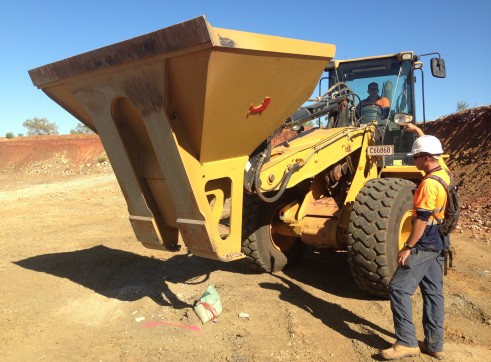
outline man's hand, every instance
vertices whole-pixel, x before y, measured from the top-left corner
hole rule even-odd
[[[399,126],[404,127],[404,130],[408,132],[416,133],[418,137],[420,137],[424,135],[423,131],[417,126],[416,125],[412,123],[407,123],[409,124],[402,124]]]
[[[416,246],[417,242],[422,236],[425,230],[427,223],[427,221],[419,219],[415,219],[413,222],[412,228],[409,236],[406,242],[408,245],[413,247]],[[405,261],[410,254],[411,250],[407,247],[403,247],[397,254],[397,262],[399,267],[404,266]]]
[[[410,254],[410,249],[403,247],[399,252],[397,256],[397,262],[399,267],[405,266],[404,265],[405,261]]]

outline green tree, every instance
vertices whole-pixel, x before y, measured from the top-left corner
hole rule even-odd
[[[93,132],[90,128],[79,122],[75,128],[70,130],[70,134],[92,134]]]
[[[45,118],[33,117],[35,118],[24,121],[22,125],[27,129],[27,136],[40,135],[58,135],[58,127],[56,123],[50,122]]]
[[[469,108],[469,105],[467,101],[461,100],[457,102],[457,112],[461,112]]]
[[[5,136],[8,140],[9,139],[14,138],[14,134],[11,132],[7,132]]]

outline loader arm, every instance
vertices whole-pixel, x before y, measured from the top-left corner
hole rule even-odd
[[[325,129],[315,129],[303,133],[297,137],[281,144],[272,150],[270,160],[262,166],[260,176],[261,190],[266,192],[277,191],[284,175],[295,165],[299,165],[298,170],[291,175],[288,184],[288,188],[294,187],[304,180],[313,178],[323,170],[356,153],[362,156],[353,157],[353,165],[356,169],[354,173],[353,183],[344,203],[352,202],[363,185],[367,180],[377,176],[377,157],[367,157],[367,146],[375,144],[375,124],[364,128],[352,127]]]

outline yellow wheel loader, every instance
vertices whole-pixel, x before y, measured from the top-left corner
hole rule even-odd
[[[277,271],[300,260],[306,244],[321,248],[347,249],[354,279],[364,291],[383,296],[396,266],[395,255],[409,234],[411,226],[412,190],[421,176],[408,155],[415,135],[403,131],[402,123],[415,121],[414,72],[422,68],[419,57],[410,52],[352,60],[334,61],[335,46],[331,45],[211,27],[203,16],[164,29],[30,70],[32,82],[55,101],[100,136],[128,206],[129,219],[137,239],[146,247],[176,251],[183,243],[194,255],[226,261],[242,259],[255,268],[269,272]],[[377,83],[383,103],[365,101],[369,83]],[[296,136],[273,147],[272,140],[285,128],[296,130]],[[439,57],[431,60],[433,76],[445,77],[445,62]],[[318,87],[320,95],[309,99]]]

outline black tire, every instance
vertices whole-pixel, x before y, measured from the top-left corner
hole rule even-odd
[[[392,179],[376,179],[368,181],[361,190],[354,203],[351,215],[348,236],[348,251],[350,268],[355,281],[362,290],[376,296],[387,297],[389,282],[397,267],[396,255],[409,235],[411,228],[411,213],[413,205],[413,190],[416,184],[407,180],[394,178]]]
[[[281,198],[273,203],[267,203],[262,201],[255,195],[244,194],[243,220],[242,233],[242,243],[241,250],[246,256],[245,263],[248,267],[257,271],[266,272],[274,272],[281,271],[287,265],[291,266],[297,264],[301,261],[305,248],[305,246],[299,237],[292,237],[275,234],[272,225],[278,221],[278,210],[294,199],[288,189]]]

